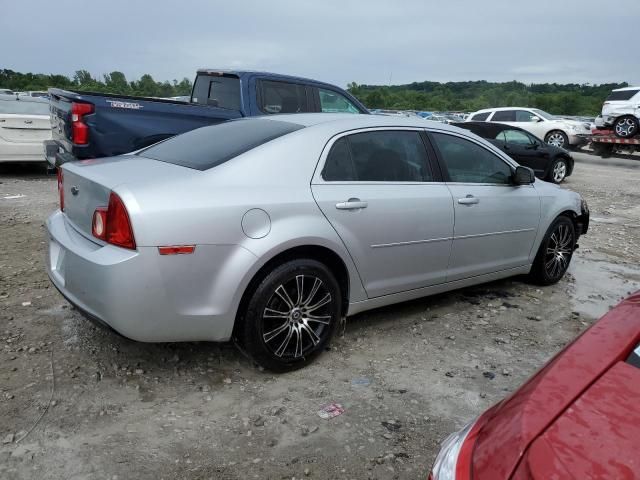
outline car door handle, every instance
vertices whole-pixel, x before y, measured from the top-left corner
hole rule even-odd
[[[458,203],[464,205],[470,205],[477,204],[479,203],[479,199],[471,195],[468,195],[464,198],[460,198],[458,199]]]
[[[25,120],[24,123],[27,124],[31,124],[34,122],[31,120]]]
[[[349,210],[362,209],[367,207],[368,203],[365,201],[361,201],[357,198],[351,198],[345,202],[340,202],[336,204],[336,208],[342,210]]]

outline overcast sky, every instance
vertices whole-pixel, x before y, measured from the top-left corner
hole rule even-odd
[[[117,69],[132,79],[149,72],[157,80],[192,78],[198,67],[253,69],[306,76],[344,86],[349,82],[372,84],[407,83],[426,80],[443,81],[472,80],[577,83],[627,82],[640,85],[638,38],[640,27],[640,0],[618,0],[614,3],[601,0],[386,0],[289,0],[224,0],[147,0],[1,0],[0,17],[0,67],[26,72],[73,74],[76,69],[88,69],[95,77]]]

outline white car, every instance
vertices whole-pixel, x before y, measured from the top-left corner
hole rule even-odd
[[[17,97],[13,95],[0,95],[0,162],[45,161],[43,146],[43,141],[51,138],[51,129],[48,100],[35,97]]]
[[[613,128],[616,135],[622,138],[630,138],[636,135],[640,129],[640,87],[627,87],[613,90],[603,104],[601,115],[595,119],[597,127],[604,127]]]
[[[550,145],[563,148],[576,147],[582,146],[588,142],[586,135],[591,135],[591,127],[589,123],[571,120],[562,119],[536,108],[503,107],[480,110],[469,115],[466,121],[485,121],[498,122],[519,127],[540,138]]]

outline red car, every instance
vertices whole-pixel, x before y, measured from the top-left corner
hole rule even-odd
[[[472,423],[445,440],[432,469],[429,480],[617,479],[640,479],[640,292],[636,292],[614,308],[558,354],[512,395],[488,410]]]

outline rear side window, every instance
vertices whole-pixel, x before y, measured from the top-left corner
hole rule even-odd
[[[24,100],[18,100],[12,99],[10,100],[0,100],[0,114],[36,115],[49,115],[49,102],[39,102]]]
[[[620,101],[629,100],[637,94],[640,90],[626,90],[622,91],[615,91],[611,92],[609,96],[606,99],[606,101]]]
[[[222,76],[198,75],[194,88],[192,101],[199,104],[234,110],[240,110],[240,79],[234,76]]]
[[[451,182],[470,183],[510,184],[512,172],[508,164],[497,156],[486,149],[468,140],[452,135],[436,133],[431,134],[440,153],[441,158],[448,172]]]
[[[491,112],[483,112],[473,115],[470,119],[470,120],[475,121],[485,121],[489,116]]]
[[[223,163],[241,154],[277,138],[303,128],[303,126],[294,123],[261,119],[250,119],[248,120],[230,121],[216,125],[199,128],[171,138],[141,151],[138,155],[144,157],[199,170],[207,170]]]
[[[496,111],[493,116],[491,120],[491,121],[504,122],[515,122],[516,120],[516,111],[514,110],[507,110],[503,111]]]
[[[343,95],[331,90],[320,88],[318,89],[320,101],[321,111],[327,113],[360,113],[357,107]]]
[[[300,84],[286,82],[263,80],[259,80],[259,96],[258,100],[260,110],[264,113],[270,114],[285,113],[301,113],[310,111],[307,99],[305,86]]]
[[[327,181],[359,181],[396,182],[424,182],[433,181],[433,177],[429,167],[426,149],[418,132],[410,131],[375,131],[355,134],[343,137],[334,143],[326,161],[322,176]]]

